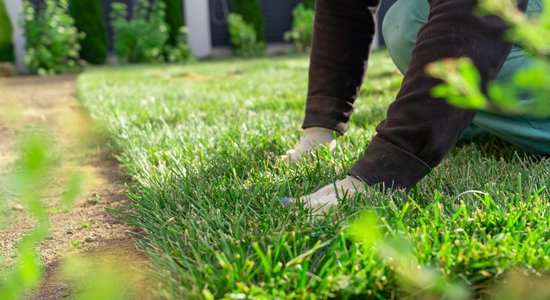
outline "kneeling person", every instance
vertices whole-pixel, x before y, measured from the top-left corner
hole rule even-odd
[[[377,133],[363,155],[349,171],[347,177],[298,200],[317,210],[327,210],[341,199],[365,191],[365,186],[381,184],[386,188],[410,189],[441,162],[452,146],[462,137],[471,138],[481,134],[497,136],[527,151],[540,154],[550,154],[550,119],[543,120],[500,115],[488,112],[459,109],[431,96],[430,91],[440,82],[424,74],[426,64],[447,58],[469,57],[480,70],[483,90],[491,80],[506,81],[532,62],[520,46],[504,42],[502,38],[507,26],[497,17],[477,17],[473,13],[477,0],[400,0],[392,6],[383,23],[383,31],[388,50],[394,62],[405,77],[400,91],[388,110],[387,117],[377,128]],[[334,135],[345,133],[363,78],[375,27],[373,14],[379,0],[317,0],[314,36],[311,56],[309,89],[304,124],[304,134],[298,146],[282,158],[289,162],[296,161],[316,147],[327,145],[333,150],[335,146]],[[530,16],[539,15],[543,8],[542,0],[530,0],[521,2],[520,8]],[[283,199],[283,204],[296,202],[291,199]]]

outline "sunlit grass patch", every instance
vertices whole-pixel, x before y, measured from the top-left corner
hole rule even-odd
[[[298,140],[305,102],[308,60],[300,57],[270,59],[217,61],[179,66],[148,66],[91,69],[79,78],[79,97],[97,122],[105,126],[111,137],[111,143],[125,172],[131,179],[132,223],[145,230],[143,248],[151,257],[160,282],[159,292],[163,297],[216,298],[328,298],[371,297],[384,299],[393,297],[447,295],[458,298],[466,295],[451,289],[459,285],[474,295],[485,295],[512,270],[519,270],[529,278],[541,278],[550,268],[548,181],[550,170],[550,159],[529,156],[497,140],[454,148],[445,162],[409,193],[370,191],[366,196],[347,201],[326,218],[313,218],[307,209],[281,207],[276,199],[308,193],[343,176],[354,160],[361,156],[398,89],[401,77],[384,52],[374,54],[349,132],[341,138],[335,155],[323,150],[293,166],[278,164],[276,158]],[[408,260],[442,279],[433,286],[423,286],[410,280],[388,258],[350,238],[347,230],[365,209],[373,210],[379,218],[380,241],[400,240],[406,245]]]

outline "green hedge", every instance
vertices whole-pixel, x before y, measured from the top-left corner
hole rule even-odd
[[[163,0],[165,4],[165,21],[169,28],[169,37],[168,44],[172,46],[177,46],[179,41],[179,36],[181,35],[180,28],[184,27],[183,3],[182,0]]]
[[[232,11],[233,13],[241,15],[244,21],[249,24],[253,27],[256,33],[257,41],[263,43],[265,42],[265,30],[264,19],[261,10],[260,0],[232,0]]]
[[[14,54],[12,40],[12,25],[4,3],[4,0],[0,0],[0,62],[6,62],[4,61],[13,62],[14,60]]]
[[[75,21],[75,25],[79,32],[83,32],[86,36],[80,42],[81,46],[80,57],[86,61],[93,64],[102,64],[106,61],[108,53],[108,38],[107,29],[105,23],[104,14],[100,0],[70,0],[69,10],[71,15]]]
[[[303,0],[302,2],[305,6],[307,8],[313,9],[314,7],[314,1],[316,0]]]

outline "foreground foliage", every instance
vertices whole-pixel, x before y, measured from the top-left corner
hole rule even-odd
[[[346,200],[327,218],[314,218],[308,210],[298,207],[282,208],[276,199],[309,193],[343,176],[350,165],[361,156],[400,85],[401,77],[385,53],[375,53],[348,134],[341,138],[335,155],[322,150],[294,166],[277,164],[277,157],[299,138],[307,80],[307,59],[299,58],[201,63],[182,67],[136,67],[90,70],[79,79],[79,96],[83,103],[112,136],[112,146],[132,184],[130,196],[134,224],[145,231],[143,247],[151,257],[161,283],[159,295],[166,298],[241,299],[246,295],[255,298],[387,298],[438,296],[460,298],[498,293],[517,294],[519,299],[525,296],[515,283],[527,286],[526,292],[537,291],[548,297],[547,284],[536,285],[550,270],[550,252],[549,159],[529,156],[504,143],[494,140],[456,147],[445,161],[410,193],[370,191],[368,195]],[[374,221],[358,219],[364,209],[373,210],[379,218]],[[369,231],[377,234],[387,247],[369,243]]]
[[[0,190],[5,194],[15,194],[28,212],[36,222],[36,226],[20,239],[15,255],[17,255],[17,263],[15,267],[5,274],[0,271],[0,299],[13,300],[28,298],[29,294],[40,285],[44,275],[44,269],[36,251],[41,242],[48,238],[51,232],[51,226],[48,213],[48,209],[42,200],[54,170],[59,166],[58,154],[49,137],[43,133],[29,131],[22,139],[19,151],[19,157],[12,174],[7,178],[7,190],[2,184],[5,178],[0,178]],[[83,187],[83,179],[81,174],[73,173],[67,180],[66,188],[60,200],[62,207],[67,208],[71,206],[82,191]],[[6,207],[0,206],[0,215],[10,221],[9,214],[5,211]],[[0,229],[5,225],[0,223]]]
[[[519,45],[532,57],[532,61],[510,79],[505,82],[490,83],[486,93],[481,90],[481,75],[472,61],[468,58],[448,59],[429,65],[426,71],[432,76],[445,81],[432,91],[434,96],[446,99],[455,106],[477,110],[494,111],[510,115],[533,116],[540,118],[547,118],[550,114],[550,107],[548,99],[550,92],[550,0],[544,0],[544,8],[540,15],[529,17],[517,8],[518,1],[512,0],[481,0],[479,10],[481,14],[498,16],[511,26],[506,33],[504,39]],[[529,95],[529,101],[525,100],[525,94]]]

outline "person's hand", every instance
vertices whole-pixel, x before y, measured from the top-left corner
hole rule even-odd
[[[330,208],[338,205],[339,200],[354,198],[352,197],[357,193],[364,193],[366,190],[364,182],[352,176],[347,176],[345,179],[337,181],[322,188],[316,192],[306,196],[301,197],[297,200],[287,198],[283,198],[281,201],[282,205],[289,206],[294,204],[301,205],[311,208],[314,214],[325,213],[329,212]]]
[[[334,136],[334,131],[332,130],[320,127],[312,127],[304,129],[304,134],[299,143],[294,149],[287,151],[285,155],[281,156],[281,161],[288,163],[293,163],[298,161],[302,157],[308,153],[312,152],[315,148],[324,146],[329,148],[331,152],[334,151],[336,146],[336,142]]]

